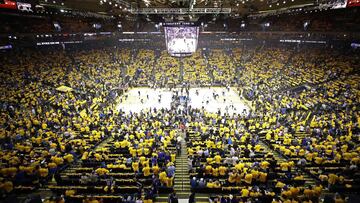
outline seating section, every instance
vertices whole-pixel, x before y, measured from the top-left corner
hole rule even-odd
[[[269,128],[265,125],[260,126],[258,118],[247,118],[245,115],[237,117],[222,116],[204,112],[196,112],[197,118],[203,122],[194,121],[189,124],[188,137],[188,149],[190,176],[190,182],[193,190],[202,193],[209,193],[238,194],[241,199],[253,201],[257,198],[270,199],[275,198],[279,200],[294,199],[305,201],[313,200],[318,198],[323,188],[320,184],[315,187],[304,186],[305,181],[312,180],[296,167],[296,162],[283,159],[276,155],[262,142],[257,134],[259,128]],[[269,117],[267,125],[272,125],[277,122],[276,118]],[[307,195],[309,190],[312,195]]]
[[[179,69],[180,64],[179,60],[176,58],[172,57],[168,54],[166,50],[165,50],[160,53],[160,55],[155,66],[155,72],[156,70],[155,77],[157,82],[159,87],[164,87],[165,85],[174,86],[180,82],[180,67]]]
[[[151,201],[159,194],[173,192],[176,179],[176,159],[178,152],[176,148],[181,135],[185,134],[189,174],[185,176],[189,180],[192,192],[212,194],[209,200],[218,202],[222,200],[273,202],[319,202],[319,197],[330,194],[339,201],[352,194],[358,194],[360,183],[359,165],[360,87],[358,52],[323,48],[264,46],[257,47],[199,50],[189,58],[175,58],[163,51],[152,49],[103,48],[99,49],[81,48],[67,51],[48,48],[41,50],[25,50],[2,53],[0,62],[3,69],[1,73],[1,117],[0,188],[2,197],[34,191],[39,188],[52,190],[55,199],[64,195],[65,200],[74,202],[91,201],[117,202],[142,200]],[[249,105],[251,111],[232,115],[207,112],[203,109],[187,109],[183,113],[174,107],[168,110],[162,109],[130,114],[114,110],[118,100],[129,87],[180,87],[185,85],[198,86],[232,86]]]
[[[202,85],[211,84],[211,77],[209,76],[209,72],[207,68],[208,65],[204,56],[202,55],[204,55],[203,51],[199,50],[190,57],[186,58],[185,57],[183,61],[184,75],[184,81],[186,81],[192,84],[197,85]]]
[[[231,57],[230,52],[229,50],[223,51],[225,50],[211,50],[207,58],[208,60],[208,65],[211,71],[215,81],[219,83],[222,82],[226,84],[232,83],[233,76],[235,75],[234,70],[235,72],[234,62]]]
[[[68,168],[59,175],[56,180],[57,185],[48,187],[52,190],[61,194],[70,194],[70,199],[88,196],[94,194],[105,196],[119,196],[126,200],[129,198],[133,199],[141,197],[142,192],[152,192],[153,194],[172,191],[174,179],[174,167],[176,155],[176,131],[170,126],[165,124],[165,121],[160,121],[160,118],[170,118],[164,114],[166,113],[148,112],[148,116],[156,115],[147,122],[142,122],[141,130],[136,130],[139,115],[126,116],[106,128],[113,133],[104,142],[93,150],[84,152],[81,158],[81,162]],[[124,120],[129,120],[130,122],[125,124]],[[92,135],[98,132],[91,132]]]
[[[49,53],[35,52],[28,51],[16,56],[12,55],[2,62],[7,71],[2,72],[1,76],[3,80],[2,87],[4,91],[2,95],[2,111],[8,114],[2,114],[1,144],[2,164],[1,171],[2,179],[1,186],[7,188],[6,192],[21,190],[32,190],[45,184],[56,173],[75,161],[81,154],[99,143],[105,137],[110,135],[106,132],[98,133],[109,120],[96,115],[100,112],[107,114],[109,110],[104,108],[108,94],[107,90],[95,82],[99,76],[103,74],[104,78],[107,73],[71,65],[71,60],[62,51],[54,51]],[[71,86],[73,90],[57,90],[57,86]],[[108,87],[112,85],[109,80]]]

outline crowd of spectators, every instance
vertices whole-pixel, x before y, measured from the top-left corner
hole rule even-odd
[[[210,192],[220,191],[231,196],[214,197],[211,201],[220,202],[258,201],[265,202],[317,202],[323,190],[327,190],[338,201],[345,200],[343,194],[359,191],[359,128],[360,122],[359,101],[360,95],[359,57],[356,53],[322,49],[287,47],[263,47],[247,49],[215,49],[199,50],[192,56],[183,60],[169,56],[165,51],[145,49],[136,50],[115,48],[70,51],[56,50],[11,52],[2,54],[1,90],[1,161],[0,180],[1,196],[5,196],[19,191],[34,190],[40,187],[47,187],[69,200],[82,200],[90,202],[111,198],[123,201],[151,201],[159,191],[172,191],[176,171],[174,164],[176,156],[174,150],[178,142],[178,130],[186,128],[189,172],[189,181],[193,191]],[[127,115],[123,112],[114,110],[118,98],[131,86],[174,87],[185,83],[192,86],[215,85],[233,86],[250,103],[251,111],[236,115],[207,112],[203,109],[189,109],[179,113],[175,108],[155,110]],[[62,197],[53,197],[49,202],[59,202]],[[312,180],[315,185],[305,184]]]

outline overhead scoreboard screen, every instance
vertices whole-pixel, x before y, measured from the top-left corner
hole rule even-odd
[[[196,51],[197,47],[199,31],[199,26],[193,23],[190,23],[181,22],[177,23],[168,23],[164,24],[164,28],[166,44],[167,50],[170,55],[175,56],[181,57],[182,56],[186,56],[190,55]]]

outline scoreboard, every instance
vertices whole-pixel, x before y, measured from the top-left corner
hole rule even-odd
[[[187,56],[192,54],[196,52],[198,40],[199,31],[199,27],[195,24],[191,23],[187,23],[181,22],[183,23],[170,23],[164,24],[164,28],[166,45],[167,50],[170,55],[175,56]]]

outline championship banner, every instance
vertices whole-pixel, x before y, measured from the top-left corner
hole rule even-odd
[[[19,11],[32,12],[33,12],[31,4],[27,3],[19,2],[17,2],[17,7]]]
[[[348,0],[337,0],[333,1],[325,0],[320,0],[319,3],[319,8],[322,9],[329,9],[327,8],[333,9],[337,9],[346,8],[347,6]]]
[[[15,0],[0,0],[0,8],[11,9],[12,9],[16,10],[17,8]]]
[[[347,5],[347,7],[353,7],[360,6],[360,0],[348,0]]]
[[[347,0],[338,0],[334,2],[333,3],[332,9],[335,9],[346,8],[347,4]]]

